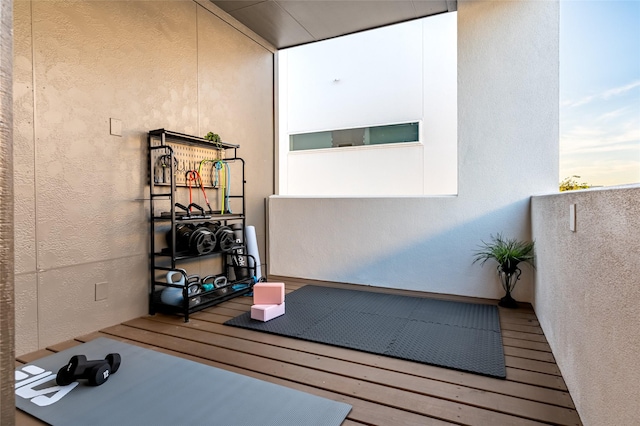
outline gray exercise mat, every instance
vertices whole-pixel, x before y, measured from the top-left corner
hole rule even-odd
[[[16,407],[48,423],[55,425],[155,425],[223,425],[227,426],[254,425],[288,426],[293,425],[340,425],[351,410],[350,405],[180,358],[106,338],[99,338],[92,341],[38,360],[16,369]],[[84,380],[64,387],[58,387],[55,382],[56,373],[73,355],[84,354],[89,360],[102,359],[109,353],[119,353],[123,359],[120,368],[101,386],[88,386]]]
[[[496,305],[476,304],[388,294],[366,291],[350,290],[308,285],[286,295],[286,310],[284,315],[266,322],[252,320],[248,312],[225,322],[229,325],[343,347],[500,378],[506,378],[506,372],[498,309]]]

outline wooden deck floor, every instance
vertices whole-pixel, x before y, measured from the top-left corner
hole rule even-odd
[[[350,404],[354,407],[343,425],[442,425],[446,424],[513,425],[548,424],[577,425],[581,422],[533,310],[529,307],[513,310],[499,308],[508,378],[503,380],[340,348],[222,325],[224,321],[249,310],[252,298],[240,297],[194,314],[188,324],[178,317],[159,315],[142,317],[17,358],[17,364],[30,362],[47,355],[102,336],[127,342]],[[271,276],[270,281],[285,281],[287,293],[307,284],[349,287],[345,285]],[[41,424],[37,420],[18,410],[16,414],[17,425]],[[425,294],[388,290],[395,293],[425,296]],[[459,297],[445,297],[451,300],[478,301]],[[372,287],[371,291],[388,291]]]

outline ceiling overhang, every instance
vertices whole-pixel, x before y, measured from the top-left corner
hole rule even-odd
[[[457,0],[210,0],[216,5],[232,16],[278,49],[296,46],[424,17],[457,10]]]

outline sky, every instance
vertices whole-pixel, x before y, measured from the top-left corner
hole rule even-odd
[[[580,176],[577,180],[595,186],[605,186],[636,183],[640,183],[640,0],[561,0],[560,5],[560,172],[559,180],[575,175]]]

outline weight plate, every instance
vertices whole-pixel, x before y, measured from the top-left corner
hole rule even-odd
[[[120,366],[121,362],[121,357],[119,353],[111,353],[107,355],[105,359],[106,359],[110,366],[110,374],[115,374],[118,370]]]
[[[188,224],[178,224],[175,229],[176,241],[176,252],[183,252],[189,250],[189,242],[194,229],[192,225]],[[170,248],[171,245],[171,231],[169,230],[166,235],[167,244]]]
[[[56,377],[56,381],[57,385],[61,386],[65,386],[70,384],[75,381],[75,377],[73,373],[73,369],[68,369],[69,365],[65,365],[59,370]]]
[[[110,373],[110,366],[108,362],[104,362],[101,364],[93,367],[88,378],[89,384],[95,386],[101,385],[107,381],[109,377]]]
[[[221,226],[216,233],[216,237],[218,244],[219,251],[226,252],[231,251],[236,245],[233,232],[230,228],[226,226]]]
[[[201,255],[208,254],[214,251],[216,244],[216,237],[208,228],[204,227],[200,227],[195,229],[191,235],[189,242],[189,246],[191,251]]]

